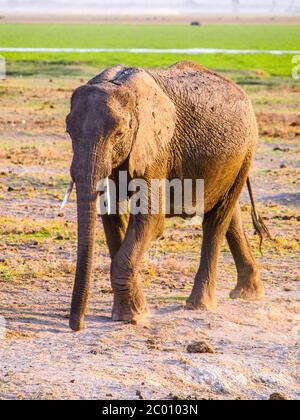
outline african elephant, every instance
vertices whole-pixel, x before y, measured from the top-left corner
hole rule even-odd
[[[213,310],[216,306],[215,295],[218,257],[223,240],[227,238],[237,269],[237,285],[230,298],[260,299],[263,295],[263,285],[260,279],[259,270],[251,251],[242,226],[239,198],[246,182],[250,190],[249,171],[258,140],[258,130],[252,105],[246,93],[231,81],[197,64],[190,62],[180,62],[167,69],[149,70],[119,66],[107,69],[89,82],[75,91],[71,100],[71,110],[66,120],[67,130],[72,140],[74,154],[71,166],[71,178],[76,185],[78,220],[78,245],[77,266],[70,318],[70,326],[75,332],[84,328],[84,319],[93,267],[96,220],[97,185],[100,179],[108,177],[115,180],[120,170],[127,172],[129,179],[140,178],[149,181],[153,178],[160,179],[203,179],[205,183],[203,238],[200,265],[191,294],[187,301],[187,308],[197,310]],[[108,214],[101,216],[111,257],[111,280],[114,297],[112,316],[113,321],[137,322],[138,318],[147,312],[147,305],[142,289],[139,273],[139,267],[144,254],[153,240],[162,234],[165,218],[173,214]],[[262,236],[267,230],[255,209],[255,203],[251,193],[253,219],[258,233]]]

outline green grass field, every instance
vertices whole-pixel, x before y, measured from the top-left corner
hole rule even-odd
[[[199,27],[193,27],[181,25],[106,25],[44,24],[1,24],[0,29],[0,47],[89,48],[206,48],[241,49],[258,49],[295,50],[300,49],[300,25],[210,25]],[[83,62],[93,66],[104,67],[118,63],[141,66],[164,66],[183,59],[191,59],[214,69],[261,70],[270,75],[290,76],[292,70],[291,55],[276,56],[264,54],[251,55],[207,54],[200,55],[164,54],[90,53],[2,53],[8,60],[29,61]]]

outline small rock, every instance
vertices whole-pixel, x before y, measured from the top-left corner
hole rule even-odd
[[[273,393],[270,397],[269,401],[282,401],[287,400],[285,401],[289,400],[288,397],[281,393]]]
[[[91,349],[90,354],[95,355],[99,354],[98,353],[96,350],[92,350]]]
[[[0,263],[2,263],[6,262],[6,258],[5,257],[0,255]]]
[[[142,391],[137,391],[136,394],[136,396],[138,396],[140,400],[144,400],[144,398],[141,392]]]
[[[190,353],[197,353],[206,354],[204,353],[214,354],[215,352],[214,348],[209,344],[205,341],[198,341],[200,342],[195,342],[187,346],[187,351]]]
[[[158,350],[160,348],[158,343],[156,339],[152,338],[149,338],[147,341],[147,345],[148,349],[153,350]]]
[[[288,165],[286,163],[282,163],[284,164],[281,164],[280,168],[283,169],[288,169]]]
[[[288,152],[291,150],[288,148],[275,147],[273,150],[273,151]]]
[[[180,400],[180,397],[177,395],[169,394],[169,398],[172,400]]]

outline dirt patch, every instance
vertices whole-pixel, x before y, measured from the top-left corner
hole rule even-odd
[[[264,136],[274,138],[280,138],[290,140],[296,139],[300,137],[300,114],[293,114],[271,113],[260,113],[257,115],[260,131],[261,136]]]

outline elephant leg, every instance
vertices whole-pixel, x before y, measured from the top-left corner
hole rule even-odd
[[[217,264],[220,253],[222,243],[224,241],[227,228],[226,224],[219,225],[214,223],[216,216],[215,212],[213,211],[209,214],[205,215],[203,225],[203,238],[200,267],[197,274],[192,292],[187,302],[187,309],[196,310],[213,310],[217,307],[215,294],[216,288],[217,268]]]
[[[164,217],[160,215],[131,215],[128,228],[125,237],[119,250],[113,259],[111,269],[111,280],[114,293],[114,301],[112,313],[112,317],[113,321],[122,321],[135,323],[144,315],[148,312],[147,304],[142,290],[142,286],[139,274],[139,268],[144,254],[150,246],[152,240],[157,236],[157,232],[161,231],[164,221]]]
[[[233,216],[234,211],[248,176],[251,162],[251,155],[249,154],[246,158],[235,181],[235,182],[222,201],[217,204],[212,210],[205,214],[203,224],[203,241],[202,245],[200,266],[197,274],[192,292],[187,302],[187,309],[213,310],[217,307],[215,294],[216,290],[217,266],[222,244],[224,240]]]
[[[233,299],[239,299],[237,298],[255,300],[261,299],[264,295],[264,288],[260,276],[259,269],[251,250],[250,246],[243,229],[240,205],[237,205],[234,212],[226,237],[237,268],[238,280],[236,288],[231,292],[230,297]]]
[[[128,225],[129,219],[129,214],[123,214],[121,215],[103,215],[102,220],[105,233],[106,239],[109,249],[112,260],[119,250],[125,237]]]

